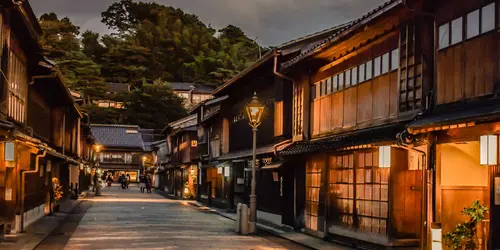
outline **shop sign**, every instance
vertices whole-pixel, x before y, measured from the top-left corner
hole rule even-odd
[[[225,177],[229,177],[230,175],[230,168],[229,167],[225,167],[224,170],[224,175]]]

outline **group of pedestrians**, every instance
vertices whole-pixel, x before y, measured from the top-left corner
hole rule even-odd
[[[140,190],[143,194],[146,190],[147,193],[152,193],[152,180],[150,176],[148,175],[141,174],[139,178]],[[123,175],[119,176],[118,181],[121,185],[122,190],[126,190],[129,189],[130,179],[130,175],[128,174],[121,174]],[[102,174],[101,179],[107,183],[107,187],[110,189],[114,180],[111,174],[106,175]],[[98,175],[94,175],[94,183],[97,183],[98,178],[99,179]],[[94,185],[94,189],[95,187],[97,185]]]
[[[142,192],[143,194],[146,189],[147,193],[151,193],[152,185],[152,180],[150,176],[149,175],[145,176],[146,175],[141,175],[139,178],[140,188],[141,194]]]

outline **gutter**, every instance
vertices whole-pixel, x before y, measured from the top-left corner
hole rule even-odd
[[[22,172],[21,189],[21,214],[20,212],[21,219],[20,232],[24,231],[24,215],[25,209],[24,205],[25,197],[25,188],[26,178],[26,174],[38,173],[39,171],[39,166],[40,158],[44,158],[46,155],[46,151],[44,150],[42,154],[37,154],[36,156],[35,165],[35,169],[33,170],[24,171]]]

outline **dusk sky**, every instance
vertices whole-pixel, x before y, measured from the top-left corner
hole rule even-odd
[[[231,24],[241,27],[248,36],[253,39],[259,37],[257,41],[265,46],[275,45],[354,19],[383,3],[386,0],[260,0],[156,0],[155,2],[179,8],[186,12],[197,15],[204,23],[209,24],[214,28],[218,29]],[[101,12],[106,10],[108,6],[118,0],[31,0],[30,2],[37,15],[47,12],[55,12],[60,17],[69,16],[73,22],[81,27],[81,32],[89,29],[101,33],[110,33],[106,26],[101,23]]]

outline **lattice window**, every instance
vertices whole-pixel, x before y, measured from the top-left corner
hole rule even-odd
[[[301,85],[299,84],[295,84],[294,88],[293,113],[293,134],[294,136],[298,136],[302,135],[303,131],[303,90]]]
[[[27,85],[28,82],[27,69],[25,62],[12,51],[9,51],[9,69],[8,78],[9,82],[8,97],[8,115],[16,121],[24,123],[26,118],[26,107]]]
[[[321,184],[321,170],[322,172],[321,166],[314,162],[309,162],[306,167],[306,193],[305,220],[305,224],[306,228],[313,230],[318,230],[317,225],[318,227],[318,216],[319,200],[319,196]]]
[[[355,231],[364,232],[382,235],[387,235],[388,202],[389,168],[378,168],[378,154],[377,150],[368,150],[366,151],[356,152],[338,156],[330,156],[329,173],[329,210],[332,211],[328,218],[330,225],[340,226]]]

